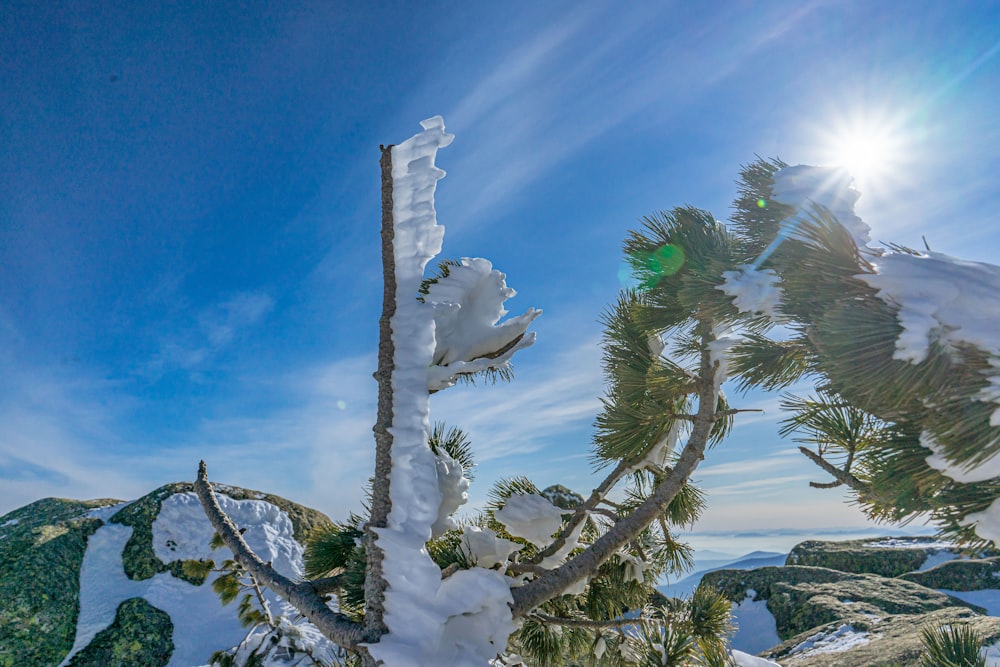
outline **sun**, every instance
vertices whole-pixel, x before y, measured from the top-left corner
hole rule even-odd
[[[898,124],[887,118],[865,114],[857,114],[833,123],[824,134],[824,162],[832,166],[842,167],[854,177],[855,184],[863,188],[877,187],[894,178],[904,166],[906,154],[906,139]]]

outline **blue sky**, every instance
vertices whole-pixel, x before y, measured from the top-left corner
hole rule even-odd
[[[965,257],[999,264],[1000,82],[1000,4],[983,2],[439,3],[289,1],[281,3],[5,3],[0,17],[0,514],[43,496],[132,498],[168,481],[191,479],[202,457],[217,480],[275,492],[340,517],[356,506],[371,468],[375,386],[372,377],[380,302],[378,144],[400,142],[419,130],[419,120],[440,113],[457,139],[439,154],[438,218],[446,226],[445,257],[487,256],[519,292],[508,309],[542,308],[537,345],[519,354],[513,385],[451,389],[432,400],[433,416],[470,431],[480,462],[472,499],[481,500],[493,478],[520,473],[585,491],[592,485],[587,448],[601,390],[598,315],[619,289],[620,241],[643,214],[690,203],[727,217],[739,166],[759,155],[812,164],[837,161],[851,138],[867,132],[884,144],[870,173],[859,179],[860,211],[876,237]],[[776,397],[753,395],[739,405],[769,409],[739,421],[732,439],[714,450],[695,476],[711,494],[705,531],[862,526],[863,520],[838,492],[810,490],[805,482],[822,477],[776,433]]]

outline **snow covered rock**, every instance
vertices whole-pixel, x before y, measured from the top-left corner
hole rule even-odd
[[[77,667],[113,664],[130,664],[154,667],[191,667],[207,664],[213,652],[235,647],[247,634],[237,618],[236,605],[223,606],[210,585],[216,574],[201,580],[182,571],[184,561],[209,557],[219,562],[231,556],[226,548],[213,552],[208,545],[214,533],[187,483],[168,484],[133,502],[42,499],[0,518],[5,538],[0,543],[0,644],[3,656],[18,665],[70,665]],[[261,556],[290,576],[301,575],[304,537],[314,527],[331,524],[322,514],[272,495],[217,484],[220,502],[243,529],[246,537]],[[315,632],[311,648],[319,657],[333,648]],[[273,596],[270,604],[276,616],[285,610]],[[307,628],[297,634],[309,636]]]

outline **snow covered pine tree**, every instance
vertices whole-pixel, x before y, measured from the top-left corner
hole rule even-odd
[[[376,467],[367,517],[357,514],[313,540],[306,558],[310,581],[289,582],[252,554],[216,502],[203,463],[195,486],[213,525],[248,573],[292,603],[329,639],[348,650],[350,664],[421,665],[729,665],[751,659],[727,650],[728,601],[704,589],[689,600],[649,604],[659,576],[683,571],[691,556],[671,531],[698,518],[703,495],[687,481],[710,446],[724,440],[740,410],[731,408],[721,384],[781,390],[804,375],[816,378],[821,399],[788,399],[788,432],[805,432],[820,451],[804,450],[839,482],[848,484],[873,516],[896,519],[929,509],[951,531],[966,539],[994,537],[1000,486],[961,476],[996,452],[997,351],[986,338],[958,337],[950,326],[969,313],[933,309],[907,292],[905,277],[918,274],[931,285],[960,284],[996,269],[897,248],[867,249],[866,227],[853,213],[854,193],[845,174],[760,160],[745,169],[731,229],[707,212],[688,207],[655,214],[626,239],[625,250],[640,285],[624,292],[605,315],[604,362],[608,386],[593,448],[594,463],[608,475],[585,499],[558,507],[523,476],[497,482],[487,511],[459,526],[453,516],[466,497],[472,452],[461,431],[430,428],[428,396],[476,373],[508,377],[511,355],[534,342],[527,328],[539,310],[503,321],[503,302],[514,293],[486,259],[441,262],[437,275],[424,276],[425,265],[440,251],[443,229],[436,224],[432,194],[443,173],[433,165],[436,151],[451,142],[439,116],[423,122],[424,131],[382,153],[384,309],[380,325]],[[842,421],[850,432],[838,440],[817,433]],[[841,420],[815,417],[829,409]],[[783,338],[767,337],[779,323]]]

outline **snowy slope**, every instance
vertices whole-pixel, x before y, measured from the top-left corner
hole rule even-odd
[[[219,573],[213,573],[200,585],[180,576],[181,561],[211,559],[218,564],[232,556],[226,548],[211,550],[209,543],[214,533],[189,485],[172,483],[133,503],[120,503],[93,510],[82,503],[74,515],[61,515],[55,520],[31,515],[36,503],[13,512],[35,531],[32,536],[62,535],[79,523],[99,526],[86,537],[76,576],[64,576],[65,586],[79,585],[79,589],[53,592],[78,603],[39,611],[39,617],[73,622],[72,645],[56,646],[53,653],[63,659],[39,656],[9,631],[17,625],[33,622],[32,618],[0,618],[0,645],[15,664],[88,666],[103,664],[108,650],[128,647],[123,662],[158,667],[194,667],[207,664],[212,653],[237,646],[250,630],[240,625],[235,602],[224,607],[210,585]],[[252,549],[284,575],[297,578],[302,576],[304,547],[301,540],[310,527],[330,521],[318,513],[273,496],[220,485],[219,503],[242,529]],[[307,626],[292,632],[307,635],[318,657],[334,660],[334,647]],[[21,551],[20,555],[44,569],[55,556],[49,551]],[[125,608],[147,610],[166,623],[166,632],[150,618],[122,617]],[[271,613],[293,620],[296,615],[269,593]],[[0,567],[9,565],[10,554],[0,553]],[[139,598],[145,601],[139,605],[121,603]],[[6,588],[18,585],[7,575]],[[6,594],[12,599],[20,597],[15,590]],[[159,628],[145,633],[145,627]]]

